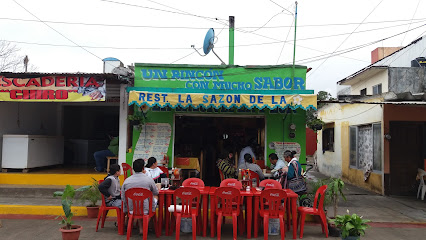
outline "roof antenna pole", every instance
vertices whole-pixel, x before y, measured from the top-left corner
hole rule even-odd
[[[295,10],[295,18],[294,41],[294,45],[293,58],[292,75],[292,81],[291,90],[295,89],[294,88],[295,83],[294,79],[295,75],[295,61],[296,45],[296,34],[297,18],[297,7],[298,3],[296,0],[295,5],[296,5]]]

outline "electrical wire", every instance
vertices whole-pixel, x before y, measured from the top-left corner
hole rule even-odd
[[[195,30],[204,29],[211,28],[209,27],[201,27],[179,26],[163,26],[141,25],[114,24],[95,23],[73,22],[59,21],[55,21],[43,20],[44,22],[54,24],[80,25],[92,26],[113,27],[141,28],[176,29],[191,29]],[[325,24],[303,25],[298,25],[297,28],[306,27],[320,27],[337,26],[350,25],[361,24],[359,23],[345,23],[341,24],[337,23],[335,24]],[[419,19],[399,20],[392,21],[372,22],[367,22],[361,25],[370,24],[390,23],[395,22],[416,21],[418,22],[425,21],[426,18],[417,18]],[[38,20],[30,19],[11,18],[5,17],[0,17],[0,20],[20,21],[29,22],[39,22]],[[263,26],[262,29],[285,28],[292,28],[292,24],[287,26]],[[253,29],[261,28],[258,26],[255,27],[248,26],[244,27],[237,27],[234,29],[242,29],[240,30],[249,29]],[[409,25],[408,24],[396,25],[398,26]],[[218,22],[222,25],[226,24],[221,23],[218,19]]]
[[[369,111],[378,106],[380,105],[378,104],[376,105],[375,105],[368,109],[364,111],[353,115],[348,117],[336,119],[323,118],[324,120],[328,120],[332,121],[341,120],[348,119],[353,117],[358,116],[364,113]]]
[[[187,57],[188,57],[196,52],[196,51],[192,51],[191,53],[184,56],[170,63],[171,64],[175,63]],[[202,48],[198,48],[197,51],[199,50]]]
[[[274,15],[264,24],[260,27],[255,29],[256,30],[251,31],[247,31],[247,33],[250,33],[255,32],[263,28],[274,18],[280,14],[281,14],[285,11],[283,9],[282,11]]]
[[[354,32],[362,25],[360,23],[352,32],[352,33],[347,36],[333,52],[333,53],[337,51],[352,34]],[[323,62],[321,62],[319,66],[312,71],[308,73],[309,75],[309,77],[313,75],[328,59],[327,57]],[[363,20],[361,23],[365,21],[375,10],[383,1],[384,0],[381,0],[373,9]],[[308,76],[305,77],[308,78]]]
[[[105,2],[122,5],[134,7],[144,8],[146,9],[158,11],[169,13],[178,14],[183,15],[196,17],[206,19],[215,20],[219,20],[219,18],[209,17],[198,15],[190,13],[182,12],[184,11],[179,12],[166,10],[162,9],[155,8],[144,6],[134,4],[119,2],[114,1],[110,0],[98,0],[104,2]]]
[[[418,7],[420,3],[420,0],[418,0],[418,2],[413,15],[412,18],[413,19],[417,11]],[[406,36],[406,34],[405,34],[402,40],[400,45],[403,45],[403,41],[405,40]],[[408,27],[408,31],[410,29],[412,20],[410,21],[410,25]]]
[[[292,15],[294,15],[294,13],[287,9],[283,7],[277,3],[271,0],[268,0],[278,6],[284,10],[288,12]]]
[[[66,39],[82,49],[93,56],[101,60],[103,59],[101,58],[95,54],[83,47],[78,44],[54,28],[52,27],[48,24],[44,22],[38,17],[15,0],[13,0],[13,1],[27,12],[34,17],[51,29]],[[111,66],[113,66],[112,64]]]
[[[278,58],[276,63],[277,65],[279,61],[283,51],[289,35],[291,30],[291,29],[290,27],[285,40],[282,47]],[[291,25],[295,24],[294,23],[294,17],[292,23]]]

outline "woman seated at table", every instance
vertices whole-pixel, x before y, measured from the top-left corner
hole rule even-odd
[[[149,176],[153,179],[155,183],[161,183],[161,178],[164,178],[168,176],[158,167],[158,166],[156,158],[152,157],[150,157],[147,162],[146,166],[145,167],[145,174]]]
[[[257,165],[258,164],[253,163],[253,159],[251,155],[247,153],[247,154],[244,155],[244,163],[240,163],[238,167],[240,169],[248,169],[255,172],[259,175],[259,180],[261,181],[265,179],[264,175],[261,168]]]
[[[296,157],[295,156],[296,152],[294,152],[288,150],[284,152],[284,157],[286,162],[288,162],[288,167],[283,167],[282,169],[287,172],[287,180],[289,180],[295,177],[296,177],[296,170],[299,177],[301,174],[302,168],[300,163]]]

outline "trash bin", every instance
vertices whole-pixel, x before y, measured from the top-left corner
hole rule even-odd
[[[191,233],[192,231],[192,219],[190,218],[181,218],[181,232],[186,233]]]
[[[268,234],[271,235],[279,235],[280,231],[280,224],[279,219],[275,218],[273,219],[269,219]]]

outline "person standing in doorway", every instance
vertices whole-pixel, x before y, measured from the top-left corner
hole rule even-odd
[[[119,140],[118,137],[114,137],[110,136],[109,137],[111,140],[109,145],[107,149],[95,152],[94,155],[96,167],[95,166],[95,171],[100,172],[104,172],[105,168],[106,170],[106,165],[107,157],[113,157],[118,155],[119,144]]]
[[[254,163],[255,159],[255,156],[254,151],[256,144],[257,144],[255,139],[251,139],[247,145],[247,146],[242,149],[240,153],[239,158],[238,165],[246,163],[245,162],[244,155],[246,154],[250,154]]]

